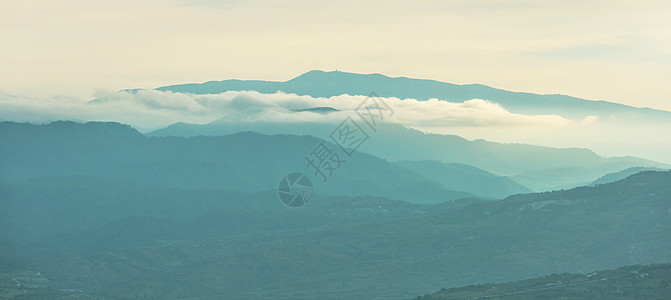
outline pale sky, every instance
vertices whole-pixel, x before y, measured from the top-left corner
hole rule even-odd
[[[178,83],[231,79],[287,80],[312,69],[332,70],[434,79],[454,83],[480,83],[507,90],[565,94],[590,99],[600,99],[637,106],[671,110],[671,3],[667,1],[479,0],[444,1],[303,1],[299,0],[257,1],[174,0],[170,1],[135,0],[100,1],[82,0],[0,0],[0,91],[21,95],[87,99],[124,88],[149,88]]]

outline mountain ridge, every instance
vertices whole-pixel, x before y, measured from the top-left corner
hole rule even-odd
[[[373,91],[381,97],[396,97],[402,99],[410,98],[420,100],[436,98],[452,102],[460,102],[477,98],[489,100],[500,104],[511,112],[527,114],[556,114],[573,119],[582,119],[588,116],[595,115],[601,118],[616,116],[621,119],[637,120],[646,122],[671,118],[671,112],[657,109],[636,107],[602,100],[589,100],[570,96],[554,94],[538,94],[523,92],[514,92],[491,87],[481,84],[468,84],[460,85],[428,79],[416,79],[405,77],[389,77],[378,73],[370,74],[361,74],[338,71],[328,71],[312,70],[286,81],[239,80],[235,79],[197,83],[178,84],[159,87],[155,90],[200,94],[214,94],[232,90],[252,90],[262,93],[273,93],[280,91],[316,97],[330,97],[344,94],[368,96]]]
[[[497,175],[510,177],[519,176],[512,179],[533,190],[541,190],[567,188],[587,184],[606,174],[635,166],[653,166],[664,167],[664,164],[639,158],[627,157],[613,157],[605,158],[586,148],[557,148],[517,143],[506,143],[492,142],[480,139],[471,141],[455,135],[447,135],[423,132],[396,124],[381,123],[376,133],[359,150],[394,162],[398,161],[433,160],[449,163],[462,163],[476,167]],[[302,123],[239,122],[234,124],[215,121],[207,124],[195,124],[179,123],[148,133],[149,136],[175,136],[224,135],[240,131],[253,131],[268,134],[288,133],[296,135],[328,136],[337,124],[313,123],[308,126]],[[559,168],[571,168],[568,172],[558,173]]]
[[[18,181],[31,178],[70,175],[85,175],[136,180],[142,183],[169,187],[192,188],[226,188],[244,191],[273,189],[285,175],[299,171],[311,177],[315,189],[326,195],[378,196],[397,197],[409,201],[442,201],[475,196],[470,192],[444,189],[439,183],[417,176],[376,156],[359,151],[348,158],[343,154],[337,168],[333,172],[322,170],[323,178],[305,162],[311,151],[323,142],[326,148],[337,149],[334,144],[314,136],[282,134],[270,135],[250,131],[238,132],[224,136],[166,137],[152,137],[140,134],[129,126],[117,123],[92,123],[56,122],[45,125],[0,123],[0,135],[7,138],[0,140],[0,181]]]

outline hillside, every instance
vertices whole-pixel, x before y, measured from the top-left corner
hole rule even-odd
[[[0,140],[0,180],[10,181],[49,176],[74,175],[89,175],[137,181],[148,184],[184,188],[222,188],[241,191],[256,191],[274,189],[282,177],[290,172],[299,171],[310,175],[319,192],[324,195],[341,195],[358,196],[373,195],[414,202],[441,201],[476,196],[500,198],[516,193],[567,188],[587,184],[605,174],[636,166],[665,166],[657,163],[633,157],[603,158],[586,149],[569,148],[565,149],[518,144],[507,144],[466,140],[455,136],[428,134],[391,124],[381,125],[379,131],[367,141],[351,159],[343,154],[341,167],[333,173],[326,184],[306,163],[305,159],[322,140],[313,136],[328,137],[329,124],[302,126],[286,123],[284,127],[269,124],[254,126],[184,125],[179,128],[190,128],[189,133],[169,135],[170,128],[144,136],[129,126],[116,123],[91,123],[56,122],[46,125],[36,125],[5,122],[0,124],[0,132],[6,139]],[[441,167],[443,162],[469,165],[483,170],[473,173],[473,169],[456,168],[460,174],[469,174],[495,181],[454,181],[449,173],[440,174],[443,170],[403,168],[388,161],[435,160]],[[256,130],[262,134],[244,130]]]
[[[33,178],[72,175],[87,175],[131,181],[158,186],[184,188],[221,188],[240,191],[256,191],[276,189],[279,182],[286,174],[298,171],[311,176],[316,192],[323,195],[380,196],[412,202],[439,202],[474,196],[470,193],[445,189],[438,183],[422,178],[373,155],[357,152],[348,158],[343,152],[338,159],[340,167],[333,163],[331,172],[322,177],[306,163],[306,159],[323,140],[310,136],[280,135],[266,135],[250,132],[240,132],[232,135],[213,137],[146,137],[128,126],[115,123],[91,123],[56,122],[46,125],[35,125],[6,122],[0,124],[0,135],[6,138],[0,140],[0,181],[18,181]],[[326,148],[337,149],[335,145],[327,143]]]
[[[445,187],[449,189],[463,190],[477,192],[478,195],[495,198],[504,198],[510,195],[531,192],[528,188],[506,177],[495,175],[481,169],[467,165],[455,163],[445,163],[437,161],[400,161],[393,164],[401,167],[441,183]]]
[[[605,299],[668,299],[671,295],[671,264],[661,264],[657,265],[638,265],[623,267],[613,270],[606,270],[595,272],[565,274],[559,274],[507,283],[475,285],[457,288],[443,289],[439,292],[421,297],[417,297],[416,300],[448,299],[553,299]]]
[[[592,185],[604,184],[613,182],[618,181],[635,174],[644,171],[664,171],[658,168],[644,167],[631,167],[618,172],[611,173],[607,174],[592,182]]]
[[[470,165],[497,175],[509,177],[519,183],[535,191],[572,188],[577,186],[586,185],[606,174],[620,171],[627,168],[640,166],[665,168],[666,165],[635,157],[620,157],[604,158],[587,149],[577,148],[556,148],[522,144],[499,143],[482,140],[472,141],[453,135],[429,134],[395,124],[384,123],[379,125],[379,129],[359,150],[390,161],[402,161],[433,160],[448,163],[456,163]],[[179,123],[147,134],[151,136],[198,136],[202,135],[215,136],[225,135],[243,131],[252,131],[267,134],[285,134],[322,136],[326,137],[338,125],[323,123],[271,123],[257,122],[251,123],[239,122],[235,124],[217,121],[203,125]]]
[[[614,183],[555,192],[512,196],[500,201],[417,205],[379,198],[317,197],[304,209],[294,210],[283,207],[272,193],[248,195],[221,191],[168,190],[123,184],[124,189],[114,188],[115,182],[91,184],[80,178],[69,184],[47,181],[11,185],[11,193],[1,199],[5,208],[2,227],[10,235],[31,222],[31,212],[41,211],[40,219],[58,224],[76,224],[65,232],[53,232],[39,237],[32,231],[33,242],[25,241],[15,245],[23,257],[5,256],[3,265],[11,267],[6,272],[36,271],[55,288],[73,290],[114,298],[134,297],[263,298],[410,298],[436,291],[442,287],[519,280],[555,273],[582,272],[616,268],[623,265],[671,262],[671,240],[668,233],[671,228],[671,172],[644,172]],[[77,207],[81,215],[63,213],[48,207]],[[96,223],[72,223],[87,216]],[[122,198],[130,203],[108,209]],[[160,210],[162,200],[171,211]]]

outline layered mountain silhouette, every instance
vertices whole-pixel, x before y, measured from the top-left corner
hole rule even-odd
[[[511,195],[531,192],[531,190],[524,186],[507,177],[495,175],[481,169],[467,165],[455,163],[445,163],[437,161],[399,161],[394,164],[427,178],[432,178],[440,183],[447,188],[451,189],[460,190],[478,191],[478,195],[487,197],[498,198],[504,198]]]
[[[178,137],[174,136],[158,137],[174,127],[146,136],[126,125],[115,123],[89,123],[57,122],[46,125],[34,125],[6,122],[0,124],[0,131],[6,138],[0,142],[1,159],[0,180],[18,180],[38,177],[82,174],[133,180],[143,183],[182,188],[224,188],[244,191],[274,189],[284,175],[298,170],[307,174],[316,171],[308,166],[305,158],[324,140],[304,134],[324,131],[316,136],[328,137],[329,124],[307,126],[257,124],[248,128],[218,125],[181,125],[194,130],[191,134],[213,132],[211,136]],[[312,174],[316,184],[325,186],[316,190],[327,195],[377,195],[414,202],[451,200],[475,195],[500,197],[524,191],[520,186],[538,191],[573,187],[589,183],[606,174],[637,166],[665,168],[663,164],[632,157],[603,158],[586,149],[561,149],[518,144],[493,143],[480,140],[469,141],[456,136],[428,134],[389,123],[380,127],[378,133],[365,143],[352,158],[344,157],[341,166],[325,184],[319,174]],[[429,160],[470,165],[493,174],[479,177],[490,188],[487,192],[472,185],[463,185],[457,190],[439,173],[418,174],[388,162],[401,161]],[[515,181],[517,188],[491,182],[498,176],[505,176]],[[271,128],[295,134],[277,134],[264,128]],[[260,134],[236,129],[246,129],[269,134]],[[460,170],[464,175],[470,171]],[[332,149],[338,146],[328,144]]]
[[[322,167],[319,173],[307,163],[306,157],[314,160],[312,153],[323,142],[332,152],[337,146],[312,136],[278,135],[271,136],[250,132],[244,132],[218,137],[147,137],[128,126],[116,123],[92,123],[56,122],[46,125],[35,125],[6,122],[0,124],[0,134],[7,139],[0,140],[0,180],[13,181],[44,177],[76,175],[86,175],[132,181],[158,186],[184,188],[221,188],[242,191],[274,190],[285,175],[295,172],[304,173],[312,177],[316,193],[325,195],[382,196],[412,202],[440,202],[475,196],[471,192],[448,190],[437,182],[417,175],[372,155],[358,152],[350,158],[342,154],[331,166],[334,170],[328,171]]]
[[[602,157],[587,149],[577,148],[556,148],[522,144],[509,144],[477,140],[471,141],[454,135],[428,134],[396,124],[380,123],[376,133],[361,146],[360,150],[391,161],[433,160],[448,163],[458,163],[472,166],[500,176],[506,176],[535,191],[570,188],[588,184],[606,174],[632,167],[654,167],[667,168],[667,165],[635,157]],[[179,123],[148,133],[149,136],[212,136],[225,135],[243,131],[252,131],[267,134],[276,134],[285,133],[326,137],[336,128],[338,124],[318,123],[264,122],[220,122],[216,121],[206,125]]]
[[[452,135],[429,134],[396,124],[382,123],[368,141],[343,162],[324,183],[305,160],[318,145],[337,148],[328,137],[338,124],[277,122],[228,122],[222,120],[203,125],[179,123],[144,134],[127,125],[115,123],[61,121],[43,125],[0,122],[0,266],[0,283],[7,287],[0,291],[28,297],[102,299],[135,298],[412,298],[452,286],[426,298],[493,295],[490,282],[507,282],[541,276],[536,279],[495,285],[503,294],[521,292],[544,298],[549,282],[560,291],[566,281],[582,282],[584,274],[548,274],[612,269],[625,265],[670,262],[671,172],[661,170],[671,166],[635,157],[603,157],[583,148],[557,148],[466,139]],[[629,121],[652,122],[669,119],[667,112],[562,96],[508,92],[480,85],[455,85],[433,81],[347,73],[312,71],[286,82],[246,81],[233,80],[158,88],[185,93],[217,93],[231,90],[280,91],[322,97],[344,94],[366,95],[373,89],[383,96],[454,101],[482,98],[497,102],[514,113],[557,114],[577,120],[591,115]],[[282,177],[297,171],[311,177],[315,189],[307,206],[294,210],[281,204],[276,190]],[[651,293],[651,289],[632,289],[638,283],[608,276],[593,287],[606,289],[624,282],[629,293]],[[331,114],[338,110],[325,106],[293,110],[297,113]],[[659,284],[655,292],[667,290]]]
[[[613,182],[618,181],[635,174],[644,171],[663,171],[663,169],[647,167],[633,167],[629,168],[616,172],[607,174],[599,178],[592,183],[592,185],[604,184]]]

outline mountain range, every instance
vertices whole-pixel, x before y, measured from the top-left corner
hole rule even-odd
[[[481,85],[456,85],[437,81],[335,72],[312,71],[285,82],[230,80],[162,87],[155,91],[130,90],[86,104],[98,110],[142,108],[140,115],[205,116],[202,120],[240,108],[263,113],[265,105],[282,114],[282,119],[249,118],[248,111],[203,124],[177,123],[145,133],[118,122],[87,122],[58,121],[44,124],[0,122],[0,298],[5,299],[269,298],[278,299],[405,299],[418,297],[428,299],[591,297],[668,297],[668,264],[671,258],[671,165],[632,156],[605,157],[583,147],[561,148],[466,139],[456,135],[430,133],[391,122],[381,122],[358,149],[341,148],[332,135],[349,109],[311,98],[311,106],[282,107],[271,101],[295,101],[296,96],[281,93],[271,96],[256,93],[284,92],[323,98],[345,94],[366,96],[374,89],[380,96],[458,102],[481,98],[498,103],[511,112],[530,115],[552,114],[571,119],[574,125],[595,117],[607,124],[642,124],[647,127],[668,124],[671,113],[564,96],[509,92]],[[289,207],[280,200],[283,178],[289,173],[300,173],[312,183],[288,189],[310,199],[305,207]],[[192,96],[246,90],[254,93]]]
[[[0,180],[8,181],[42,177],[69,175],[89,175],[130,180],[153,185],[184,188],[223,188],[242,191],[254,191],[274,189],[283,176],[294,171],[310,174],[317,192],[325,195],[382,196],[414,202],[438,202],[473,196],[498,197],[533,190],[540,191],[573,187],[588,184],[606,174],[632,167],[666,167],[666,165],[632,157],[603,158],[586,149],[563,149],[517,144],[505,144],[482,141],[469,141],[455,136],[428,134],[391,124],[385,125],[350,158],[343,154],[341,166],[327,178],[328,182],[306,163],[306,158],[322,141],[332,149],[338,147],[320,138],[301,134],[301,126],[294,126],[296,135],[284,134],[267,135],[214,124],[186,126],[191,129],[223,129],[222,135],[200,136],[163,136],[168,129],[144,135],[126,125],[115,123],[91,123],[56,122],[46,125],[39,125],[5,122],[0,124],[0,133],[7,138],[0,141]],[[391,162],[430,160],[436,161],[435,167],[440,168],[442,162],[451,164],[452,169],[434,170],[403,167]],[[457,184],[448,178],[470,178],[481,184]],[[327,124],[307,127],[309,132],[329,129]],[[264,132],[261,126],[251,126],[258,132]],[[267,127],[284,130],[290,127]],[[259,149],[274,149],[270,153]]]
[[[306,157],[310,158],[312,151],[325,141],[311,136],[277,135],[270,136],[251,132],[242,132],[225,136],[203,137],[147,137],[128,126],[116,123],[90,123],[56,122],[46,125],[8,123],[0,123],[0,134],[7,138],[0,141],[0,181],[18,181],[32,178],[77,175],[87,175],[124,180],[166,187],[189,188],[222,188],[241,191],[258,191],[275,189],[284,175],[297,171],[311,175],[316,193],[327,195],[341,195],[358,196],[373,195],[405,200],[411,202],[439,202],[475,196],[467,191],[455,191],[444,188],[441,184],[417,175],[374,156],[358,152],[350,158],[343,154],[341,166],[322,177],[306,163]],[[328,144],[330,149],[336,149],[336,145]]]
[[[447,163],[456,163],[469,165],[500,176],[506,176],[534,191],[541,191],[570,188],[588,184],[606,174],[620,171],[632,167],[646,167],[671,168],[669,165],[635,157],[602,157],[590,150],[582,148],[558,148],[521,144],[501,143],[478,140],[471,141],[454,135],[432,134],[390,123],[380,123],[376,133],[358,149],[393,162],[400,161],[432,160]],[[326,137],[336,128],[337,124],[322,123],[258,122],[240,122],[234,123],[216,121],[205,125],[180,123],[148,133],[149,136],[180,136],[184,137],[225,135],[242,131],[252,131],[268,134],[290,133],[296,135],[309,135]]]
[[[396,97],[402,99],[410,98],[420,100],[427,100],[433,98],[454,102],[461,102],[476,98],[489,100],[501,104],[509,111],[522,114],[556,114],[571,119],[582,119],[589,116],[597,116],[603,119],[615,117],[623,121],[648,122],[652,123],[661,121],[666,122],[671,118],[671,112],[646,108],[638,108],[605,101],[594,101],[563,95],[542,95],[502,90],[479,84],[460,85],[431,80],[402,77],[393,78],[378,74],[360,74],[335,71],[330,72],[313,70],[287,81],[234,80],[212,81],[201,83],[182,84],[160,87],[156,90],[198,94],[215,94],[227,91],[253,90],[263,93],[274,93],[278,91],[316,97],[330,97],[344,94],[355,95],[369,95],[373,90],[381,97]]]

